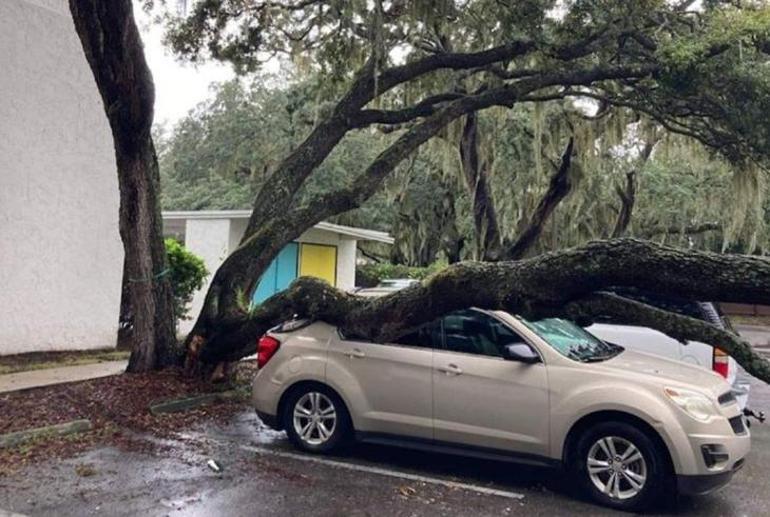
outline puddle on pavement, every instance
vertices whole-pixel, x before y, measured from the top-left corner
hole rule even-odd
[[[194,441],[201,443],[209,442],[218,443],[236,443],[240,445],[247,445],[262,446],[287,443],[286,434],[282,431],[273,430],[260,421],[254,412],[246,411],[235,416],[225,425],[209,425],[189,431],[182,432],[177,435],[180,439]]]

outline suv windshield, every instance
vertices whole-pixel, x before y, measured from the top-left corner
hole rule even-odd
[[[555,318],[551,318],[534,321],[529,321],[521,318],[521,321],[561,354],[571,359],[582,362],[592,362],[606,360],[616,356],[625,349],[620,346],[602,341],[580,327],[566,320]]]

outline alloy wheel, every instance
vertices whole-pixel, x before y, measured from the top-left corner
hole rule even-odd
[[[596,441],[589,450],[586,461],[587,472],[592,482],[596,488],[611,499],[624,500],[637,496],[643,489],[647,480],[647,464],[640,449],[627,439],[616,436],[605,436]]]
[[[332,401],[325,394],[318,392],[308,392],[301,396],[296,403],[293,410],[293,426],[298,437],[305,443],[312,446],[322,445],[332,437],[337,425],[337,411]]]

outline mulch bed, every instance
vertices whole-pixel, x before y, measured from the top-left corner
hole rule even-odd
[[[157,438],[174,438],[177,432],[205,420],[225,421],[231,416],[245,408],[246,401],[234,399],[220,401],[194,410],[153,416],[148,410],[151,403],[241,386],[249,383],[257,368],[251,361],[238,364],[234,378],[234,385],[213,385],[199,379],[185,377],[179,369],[172,369],[145,374],[125,374],[75,383],[57,385],[10,393],[0,394],[0,434],[87,418],[91,420],[93,429],[87,433],[39,441],[8,449],[0,449],[0,477],[40,458],[69,456],[97,443],[110,444],[135,450],[155,447],[151,441],[141,439],[142,435],[150,435]]]

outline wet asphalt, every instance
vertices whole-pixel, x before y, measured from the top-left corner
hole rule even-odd
[[[33,465],[12,478],[0,478],[0,516],[4,510],[33,516],[140,515],[219,516],[288,515],[317,516],[356,515],[532,515],[619,515],[580,498],[570,480],[558,471],[499,462],[486,461],[379,446],[355,445],[345,455],[329,458],[344,465],[311,461],[291,448],[283,434],[265,428],[252,412],[247,410],[226,426],[194,429],[174,441],[159,442],[156,454],[122,451],[108,447],[97,448],[74,458]],[[770,515],[770,424],[752,426],[752,450],[745,466],[725,489],[710,495],[662,502],[658,515],[707,516]],[[753,382],[750,406],[770,412],[770,386]],[[92,475],[84,477],[76,473],[86,464]],[[447,484],[443,481],[465,483],[482,490]],[[206,463],[213,458],[222,471],[216,472]]]

